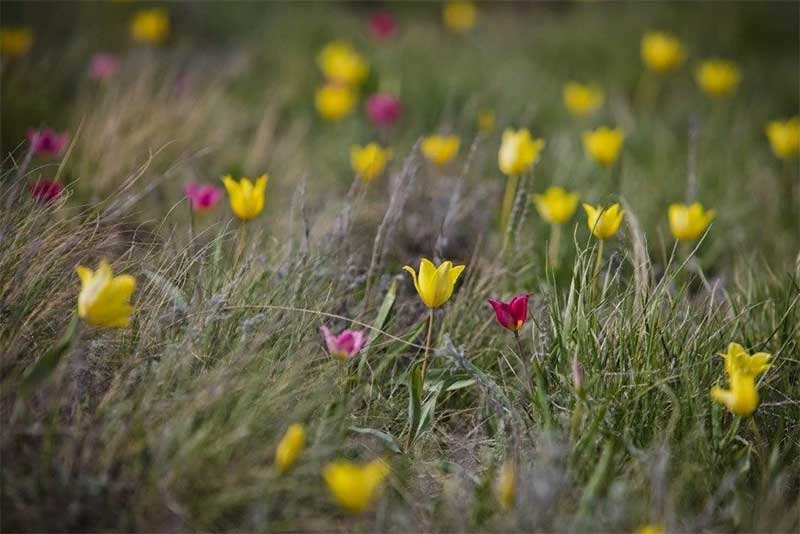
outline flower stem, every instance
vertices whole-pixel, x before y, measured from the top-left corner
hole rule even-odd
[[[430,307],[429,311],[428,326],[422,368],[421,372],[422,382],[423,386],[424,386],[428,365],[428,359],[430,350],[433,326],[434,318],[434,309]]]
[[[600,273],[602,265],[603,254],[604,250],[604,240],[601,238],[597,250],[597,256],[593,275],[593,279],[597,279]]]
[[[561,232],[561,224],[551,224],[551,232],[548,250],[548,258],[552,269],[554,270],[558,269],[559,265],[560,240]]]
[[[240,260],[243,255],[246,243],[247,229],[247,224],[248,224],[245,220],[240,226],[239,239],[235,259],[234,265],[234,269],[238,268]]]
[[[524,377],[523,377],[526,389],[531,400],[533,396],[532,392],[530,366],[523,347],[521,339],[517,330],[513,331],[517,343],[519,358],[521,359],[523,366]]]

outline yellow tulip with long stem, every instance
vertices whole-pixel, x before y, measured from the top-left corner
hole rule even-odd
[[[170,31],[170,19],[167,10],[160,8],[150,8],[141,10],[135,13],[134,17],[131,22],[130,28],[131,36],[135,41],[151,45],[161,45],[167,38]]]
[[[460,146],[460,140],[458,136],[452,135],[433,135],[423,138],[420,148],[423,155],[426,159],[438,167],[443,167],[453,160],[458,153]]]
[[[281,472],[288,472],[294,465],[305,447],[306,436],[305,427],[299,423],[295,423],[290,425],[276,448],[275,459],[275,464]]]
[[[350,156],[351,166],[355,174],[365,183],[369,183],[382,174],[392,157],[392,150],[381,147],[378,143],[373,142],[364,146],[356,145],[351,146],[350,151]]]
[[[726,60],[715,59],[702,62],[695,70],[695,78],[698,85],[706,95],[713,99],[720,100],[730,96],[735,93],[741,81],[741,72],[738,66],[734,62]]]
[[[561,227],[573,217],[580,197],[575,193],[569,192],[559,186],[551,186],[542,194],[531,195],[531,199],[541,217],[550,225],[551,231],[548,252],[548,259],[553,268],[558,268],[559,262]]]
[[[422,368],[422,383],[424,384],[428,363],[434,318],[434,310],[442,306],[450,300],[457,280],[465,268],[464,264],[456,266],[450,261],[444,261],[438,267],[426,258],[421,258],[418,272],[411,266],[406,265],[402,268],[411,275],[416,290],[421,300],[429,310],[428,325]]]
[[[690,205],[679,203],[674,203],[669,206],[668,211],[668,218],[670,230],[674,238],[679,241],[687,242],[696,240],[706,229],[714,218],[715,214],[715,210],[705,210],[700,202],[695,202]]]
[[[76,270],[81,282],[81,289],[78,299],[78,316],[90,325],[109,328],[127,328],[130,324],[130,318],[135,308],[128,302],[136,286],[136,280],[131,275],[121,275],[115,276],[108,262],[102,259],[96,271],[84,266],[77,266]]]
[[[783,209],[786,214],[787,221],[790,221],[793,227],[798,228],[798,222],[800,218],[797,214],[798,208],[798,182],[797,171],[798,167],[796,160],[800,154],[800,115],[783,121],[778,120],[769,122],[764,129],[768,138],[773,154],[783,162],[783,201],[785,205]]]
[[[584,202],[583,207],[587,216],[587,224],[591,233],[599,240],[596,262],[592,279],[596,279],[599,274],[602,262],[605,241],[616,234],[624,217],[624,212],[620,207],[619,203],[615,203],[608,207],[598,206],[593,206]]]
[[[760,352],[750,355],[739,343],[729,343],[726,353],[719,354],[725,359],[725,370],[729,384],[729,390],[717,386],[713,387],[710,392],[712,399],[728,408],[731,413],[741,417],[748,417],[755,411],[759,403],[758,389],[755,381],[758,376],[770,368],[770,353]]]
[[[615,128],[601,127],[594,130],[584,132],[582,138],[585,152],[588,157],[598,163],[602,166],[608,168],[612,167],[618,158],[625,138],[624,134],[621,129]]]
[[[380,494],[383,483],[390,471],[388,464],[382,458],[363,464],[358,464],[343,460],[333,462],[326,465],[323,469],[322,474],[330,493],[339,506],[348,512],[355,515],[363,513],[376,499]]]
[[[334,83],[326,83],[315,92],[315,106],[320,116],[327,120],[335,122],[347,117],[352,112],[357,100],[357,95],[354,89],[347,85]]]
[[[565,84],[562,91],[562,99],[567,110],[575,117],[587,117],[599,109],[603,104],[605,96],[602,88],[595,84],[583,84],[573,81]]]
[[[223,182],[227,191],[231,208],[235,216],[241,220],[239,241],[233,266],[237,266],[245,247],[248,221],[255,219],[263,210],[265,201],[265,192],[269,177],[265,174],[257,178],[254,184],[248,177],[243,177],[238,181],[228,175],[223,178]]]
[[[686,50],[680,40],[675,36],[669,33],[661,31],[651,31],[643,34],[640,45],[640,55],[645,67],[638,85],[635,98],[636,102],[650,108],[654,105],[657,100],[661,84],[664,77],[682,66],[687,56]]]
[[[533,138],[528,129],[523,128],[516,130],[508,128],[503,133],[500,147],[498,153],[498,167],[508,177],[500,217],[500,221],[504,234],[502,250],[507,250],[515,222],[511,216],[518,197],[524,194],[524,183],[522,183],[522,177],[527,175],[538,161],[545,144],[544,140]]]

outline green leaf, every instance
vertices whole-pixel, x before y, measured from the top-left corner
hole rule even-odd
[[[376,429],[350,426],[349,430],[356,433],[373,436],[383,441],[387,448],[396,453],[400,453],[401,449],[394,437],[390,434]]]
[[[69,348],[77,330],[79,321],[77,314],[74,314],[60,340],[43,355],[33,364],[25,370],[20,387],[20,391],[24,395],[28,394],[39,384],[49,377],[57,367],[63,356]]]
[[[409,434],[408,444],[410,445],[416,437],[422,415],[421,405],[422,399],[423,386],[421,370],[421,362],[417,362],[410,371],[407,385],[409,390],[409,406],[408,411],[410,436]]]

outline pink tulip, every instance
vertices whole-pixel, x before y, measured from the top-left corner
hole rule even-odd
[[[51,128],[37,129],[28,129],[26,135],[27,139],[31,144],[34,153],[53,156],[58,156],[64,151],[69,141],[69,135],[65,132],[60,134]]]
[[[90,60],[89,73],[89,78],[96,81],[102,82],[106,81],[115,75],[119,68],[120,62],[114,54],[100,52],[93,55]]]
[[[204,213],[209,211],[215,207],[215,206],[223,196],[223,192],[221,188],[211,185],[199,185],[192,182],[187,182],[184,187],[185,196],[190,200],[193,211],[200,213]]]
[[[40,203],[47,204],[56,200],[60,197],[64,189],[63,185],[56,181],[51,179],[45,179],[33,183],[30,188],[31,195]]]
[[[369,21],[369,28],[374,38],[379,41],[383,41],[395,36],[397,29],[397,23],[394,17],[391,13],[384,11],[371,14]]]
[[[329,352],[333,356],[344,361],[354,358],[367,342],[366,336],[362,331],[350,330],[345,330],[335,336],[327,327],[323,326],[321,330]]]
[[[489,299],[488,301],[495,311],[497,321],[503,327],[516,332],[521,329],[527,318],[527,311],[529,295],[525,294],[514,297],[509,303],[507,303],[494,299]]]
[[[402,111],[402,107],[398,98],[393,95],[386,93],[377,93],[369,97],[366,103],[366,111],[369,117],[376,125],[388,127],[392,125],[400,118]]]

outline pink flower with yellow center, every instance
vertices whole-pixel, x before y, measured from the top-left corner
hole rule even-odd
[[[331,355],[343,361],[353,359],[365,345],[367,340],[366,336],[362,331],[354,330],[345,330],[336,336],[326,327],[322,325],[321,331],[326,343],[327,349]]]

